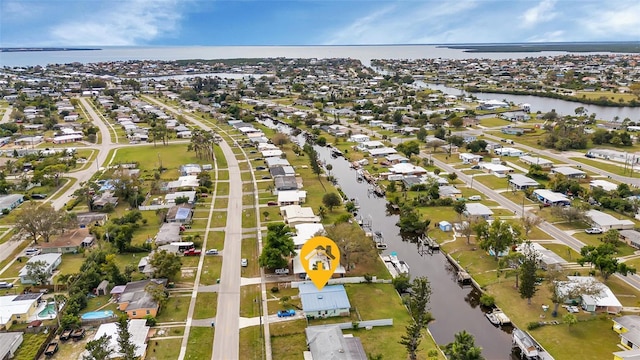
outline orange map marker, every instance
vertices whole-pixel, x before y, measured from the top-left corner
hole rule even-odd
[[[335,242],[328,238],[323,236],[317,236],[310,239],[305,243],[300,251],[300,260],[308,276],[316,286],[318,290],[321,290],[332,276],[340,263],[340,252],[338,247]]]

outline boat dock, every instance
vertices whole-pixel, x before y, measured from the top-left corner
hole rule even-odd
[[[427,246],[428,246],[431,251],[439,251],[440,247],[440,245],[433,239],[427,236],[423,243]]]
[[[457,272],[457,280],[460,284],[465,285],[469,285],[472,283],[471,278],[472,280],[471,276],[465,271],[463,270]]]
[[[393,252],[389,255],[382,255],[380,256],[393,278],[403,274],[409,275],[409,265],[405,262],[397,258],[397,253]]]
[[[521,360],[522,359],[554,360],[555,359],[547,352],[527,333],[519,329],[514,328],[512,335],[512,348],[514,349],[519,348]]]

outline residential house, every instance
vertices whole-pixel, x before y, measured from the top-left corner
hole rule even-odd
[[[127,313],[129,319],[143,319],[147,316],[156,317],[160,307],[159,303],[155,300],[153,298],[146,289],[150,284],[152,286],[157,285],[165,288],[167,284],[167,279],[151,279],[149,280],[143,280],[127,283],[124,288],[118,299],[118,310],[122,311]]]
[[[182,204],[178,205],[175,205],[169,208],[165,217],[165,221],[168,223],[175,223],[186,224],[191,223],[193,215],[193,205],[189,204]]]
[[[409,159],[401,155],[397,154],[391,154],[387,156],[386,155],[385,159],[389,164],[408,163],[409,161]]]
[[[305,354],[304,359],[323,360],[365,360],[369,359],[365,351],[359,338],[351,335],[343,335],[342,331],[338,325],[326,325],[324,326],[313,326],[305,328],[305,332],[307,340],[307,344],[309,351],[304,353],[310,353],[310,358]]]
[[[523,155],[524,154],[522,150],[514,148],[508,147],[502,147],[504,148],[500,148],[493,150],[496,155],[502,156],[515,157],[519,157]]]
[[[620,335],[620,345],[627,350],[621,353],[627,353],[630,351],[640,351],[640,315],[626,315],[619,317],[613,317],[613,330]],[[620,359],[628,359],[628,357],[620,357]]]
[[[554,174],[561,174],[567,177],[568,178],[574,179],[578,179],[585,178],[586,176],[586,172],[576,169],[569,167],[556,167],[551,169],[551,173]]]
[[[168,182],[166,187],[170,190],[183,189],[191,188],[192,190],[199,187],[199,181],[196,175],[188,175],[184,176],[180,176],[177,180]]]
[[[155,237],[155,242],[157,246],[173,243],[171,242],[180,242],[181,240],[180,232],[181,224],[177,222],[172,222],[170,223],[163,223]]]
[[[364,141],[366,142],[361,142],[356,145],[357,149],[364,151],[367,151],[373,149],[384,148],[385,146],[382,142],[378,141]]]
[[[118,197],[114,196],[114,191],[108,190],[103,192],[99,195],[95,196],[92,205],[93,209],[99,210],[104,209],[107,205],[111,204],[114,208],[118,203]]]
[[[459,189],[454,186],[446,185],[448,186],[440,186],[439,189],[439,194],[441,198],[445,198],[449,197],[451,198],[458,199],[462,197],[462,193]]]
[[[14,323],[25,323],[34,318],[38,310],[38,306],[43,295],[42,293],[37,292],[35,293],[29,293],[25,294],[0,296],[0,330],[8,330]]]
[[[287,159],[284,159],[280,157],[266,157],[264,161],[266,165],[268,168],[286,166],[291,166],[291,165]]]
[[[24,195],[20,194],[11,194],[7,195],[0,195],[0,212],[11,211],[21,205],[24,201]]]
[[[596,210],[590,210],[585,213],[585,215],[590,221],[593,227],[599,228],[606,232],[611,229],[622,230],[628,229],[632,229],[635,227],[635,223],[633,221],[625,219],[618,219],[613,216],[603,212]]]
[[[144,359],[146,354],[147,347],[147,343],[150,327],[146,325],[146,320],[142,319],[130,319],[127,324],[127,328],[130,335],[129,341],[134,345],[134,357],[137,359]],[[118,323],[114,322],[112,323],[101,324],[98,328],[92,340],[100,339],[103,336],[108,336],[108,341],[105,347],[110,350],[109,359],[119,359],[123,358],[120,346],[118,343],[119,333]]]
[[[274,178],[274,187],[277,192],[285,190],[297,190],[298,188],[298,184],[296,179],[295,176],[281,176]]]
[[[408,163],[397,163],[389,167],[389,171],[393,174],[398,174],[406,176],[409,175],[415,175],[417,176],[426,174],[427,170],[419,166]]]
[[[298,224],[307,223],[320,223],[320,218],[314,214],[312,207],[302,207],[299,205],[288,205],[280,207],[280,212],[284,219],[284,222],[291,227],[293,227]]]
[[[293,242],[296,249],[300,249],[307,241],[318,234],[324,233],[324,225],[317,223],[302,223],[294,226],[296,233],[296,235],[292,237]]]
[[[301,300],[304,314],[308,318],[324,318],[338,316],[349,316],[351,306],[345,289],[343,285],[326,285],[320,290],[312,283],[303,283],[299,285],[299,296]]]
[[[34,280],[29,276],[27,264],[32,264],[38,262],[44,262],[44,272],[51,276],[61,263],[62,261],[62,255],[59,253],[49,253],[45,254],[36,255],[30,258],[25,265],[20,271],[19,274],[20,280],[22,284],[34,284]]]
[[[510,135],[521,135],[525,133],[525,129],[521,128],[513,127],[505,127],[501,129],[501,131],[502,133]]]
[[[368,135],[362,134],[353,134],[347,141],[359,143],[366,142],[370,141],[370,137]]]
[[[80,228],[85,228],[89,226],[103,226],[108,219],[108,215],[106,213],[88,212],[83,213],[76,213],[76,220]]]
[[[57,236],[48,242],[41,242],[39,246],[43,254],[54,253],[78,253],[81,248],[88,248],[94,245],[95,236],[90,233],[88,228],[84,227],[65,231],[65,232]]]
[[[306,201],[306,191],[298,190],[286,190],[284,191],[278,191],[277,197],[278,195],[277,201],[279,206],[294,205],[300,205]]]
[[[553,162],[547,159],[535,156],[523,155],[525,156],[520,156],[519,161],[520,161],[530,166],[533,165],[537,165],[544,169],[548,169],[553,167]]]
[[[23,342],[23,332],[9,332],[7,333],[0,333],[0,359],[6,360],[13,358],[17,350]]]
[[[516,249],[517,251],[526,255],[528,251],[532,251],[536,256],[537,261],[540,268],[544,270],[560,267],[568,262],[554,252],[542,246],[541,244],[533,242],[520,244]]]
[[[508,183],[511,188],[517,190],[523,190],[529,188],[533,188],[541,186],[537,181],[526,176],[521,174],[511,174]]]
[[[464,213],[468,218],[475,219],[481,218],[487,220],[489,220],[493,214],[493,211],[485,205],[480,203],[466,203],[465,205],[466,207]]]
[[[465,164],[477,163],[483,160],[483,156],[469,153],[459,153],[459,159]]]
[[[397,150],[393,148],[389,147],[384,147],[380,148],[370,149],[367,150],[372,157],[377,158],[381,157],[385,157],[391,154],[396,154]]]
[[[198,164],[184,164],[186,165],[181,165],[179,170],[181,176],[196,176],[202,172],[202,167]]]
[[[619,233],[619,240],[637,249],[640,249],[640,232],[639,232],[635,230],[629,230],[620,230]]]
[[[558,283],[557,290],[561,294],[566,294],[570,292],[578,286],[582,287],[586,286],[599,288],[599,294],[595,295],[589,295],[583,294],[579,296],[579,299],[567,299],[567,303],[572,303],[577,300],[580,304],[583,310],[590,312],[615,314],[619,314],[622,310],[622,305],[613,293],[608,287],[592,277],[584,276],[567,276],[568,281],[562,281]]]
[[[618,185],[608,181],[604,180],[596,179],[597,180],[592,180],[590,183],[590,189],[599,188],[607,192],[613,191],[617,190],[618,186]]]
[[[170,193],[166,195],[164,200],[166,204],[174,204],[176,203],[176,199],[181,198],[182,198],[186,199],[186,203],[191,204],[195,204],[196,200],[196,191],[175,191],[177,192]]]
[[[559,206],[567,206],[571,204],[571,200],[567,198],[567,196],[561,193],[545,189],[537,189],[533,191],[533,195],[541,202],[546,205]]]
[[[508,173],[513,173],[514,169],[510,167],[500,164],[490,163],[486,162],[482,162],[478,164],[483,170],[492,174],[498,177],[506,177]]]

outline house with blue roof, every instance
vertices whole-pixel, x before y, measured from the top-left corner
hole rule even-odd
[[[303,312],[307,318],[322,318],[340,316],[350,316],[350,303],[345,289],[343,285],[327,285],[320,290],[312,283],[299,284],[299,294],[302,304]]]

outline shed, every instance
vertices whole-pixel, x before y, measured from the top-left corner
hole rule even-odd
[[[440,230],[445,231],[443,232],[448,232],[452,230],[452,224],[446,221],[441,221],[440,223],[439,221],[439,226]]]
[[[97,286],[96,291],[95,295],[99,296],[105,295],[109,294],[109,288],[108,290],[109,285],[109,281],[108,280],[104,280]]]

